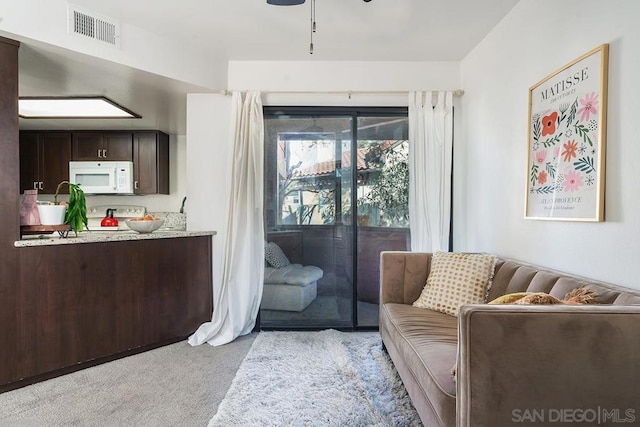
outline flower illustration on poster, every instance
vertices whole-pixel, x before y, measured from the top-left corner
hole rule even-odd
[[[535,219],[603,221],[603,198],[605,125],[608,45],[604,45],[582,56],[543,80],[530,89],[529,145],[526,208],[525,217]]]

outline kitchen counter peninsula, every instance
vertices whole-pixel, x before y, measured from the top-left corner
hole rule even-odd
[[[10,350],[17,356],[3,359],[0,351],[0,393],[53,377],[185,339],[212,316],[212,248],[214,231],[179,231],[174,229],[142,234],[133,231],[85,232],[63,238],[57,235],[27,236],[24,240],[14,241],[9,250],[15,254],[16,279],[8,283],[10,291],[0,293],[4,310],[11,310],[5,317],[12,321],[12,329],[2,328],[12,334],[0,342],[0,347]]]
[[[133,231],[86,231],[80,232],[77,237],[73,232],[69,232],[68,237],[60,237],[57,233],[40,235],[24,236],[22,240],[16,241],[14,247],[27,247],[92,243],[113,242],[158,239],[166,239],[192,237],[207,236],[216,236],[216,231],[193,231],[161,229],[150,233],[140,233]]]

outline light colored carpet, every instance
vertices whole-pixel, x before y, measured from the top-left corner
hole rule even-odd
[[[121,426],[152,427],[173,426],[206,426],[226,393],[240,365],[257,334],[251,334],[224,346],[214,347],[207,345],[192,347],[185,342],[178,343],[90,368],[13,391],[0,394],[0,426],[5,427],[23,426],[27,427],[90,426],[110,427]]]
[[[387,354],[382,351],[380,337],[377,332],[360,332],[348,333],[331,330],[318,332],[260,332],[239,370],[227,394],[208,427],[247,426],[421,426],[420,420]]]

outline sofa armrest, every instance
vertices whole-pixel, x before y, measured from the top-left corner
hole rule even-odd
[[[542,425],[558,422],[572,422],[578,425],[596,425],[640,419],[640,404],[637,399],[640,379],[640,306],[568,306],[468,305],[462,307],[458,315],[459,337],[457,384],[457,414],[458,426],[493,426],[523,423]]]
[[[419,297],[421,292],[425,285],[428,274],[431,261],[432,253],[424,253],[401,251],[383,251],[380,255],[380,305],[387,303],[392,303],[411,304]]]

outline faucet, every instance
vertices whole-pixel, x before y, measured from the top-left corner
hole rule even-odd
[[[184,213],[184,208],[187,197],[185,196],[182,201],[182,203],[181,207],[179,211],[179,213]]]

